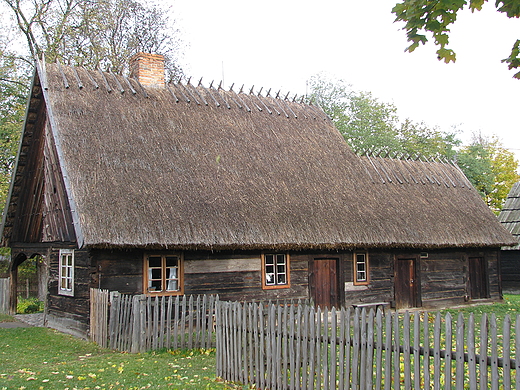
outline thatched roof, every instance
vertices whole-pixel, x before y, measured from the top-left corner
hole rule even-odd
[[[517,245],[513,247],[506,247],[502,249],[509,249],[520,250],[520,182],[516,182],[513,186],[509,193],[505,203],[499,215],[499,220],[506,229],[511,232],[517,241]]]
[[[137,81],[109,74],[56,65],[41,66],[38,72],[44,91],[45,102],[72,210],[76,235],[80,244],[88,246],[195,248],[217,249],[256,248],[290,249],[376,247],[428,248],[501,246],[512,244],[512,238],[500,225],[458,168],[446,162],[405,161],[359,156],[354,154],[322,110],[315,106],[278,98],[231,92],[212,87],[172,84],[164,88],[143,88]]]

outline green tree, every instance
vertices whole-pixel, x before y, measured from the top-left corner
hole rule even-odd
[[[351,87],[342,80],[333,80],[322,74],[312,76],[308,83],[311,91],[309,100],[316,102],[327,114],[348,143],[355,149],[371,149],[376,148],[391,151],[399,149],[399,143],[397,139],[397,126],[398,120],[395,106],[380,101],[369,92],[358,92],[351,90]]]
[[[3,207],[5,203],[10,181],[11,172],[13,168],[18,148],[20,134],[25,112],[25,103],[27,99],[28,87],[28,78],[26,75],[27,64],[8,51],[5,41],[0,41],[0,148],[0,203]]]
[[[457,137],[457,132],[444,132],[435,127],[431,127],[423,122],[414,122],[409,119],[405,119],[400,125],[398,133],[398,137],[404,150],[410,154],[417,154],[430,157],[439,155],[452,160],[456,154],[456,147],[460,145],[460,141]]]
[[[486,203],[494,212],[498,213],[501,209],[513,184],[520,180],[520,176],[516,172],[518,168],[518,161],[514,159],[514,154],[503,147],[498,138],[494,137],[488,139],[479,134],[474,134],[471,144],[461,149],[458,154],[458,164],[472,184],[479,192]]]
[[[445,133],[435,128],[428,127],[425,123],[416,123],[408,119],[401,121],[397,114],[397,109],[393,104],[383,102],[376,98],[369,92],[361,92],[353,91],[350,86],[341,80],[332,80],[321,74],[311,77],[308,84],[311,91],[310,100],[319,104],[333,121],[350,146],[359,151],[373,150],[410,155],[419,155],[428,157],[441,155],[451,159],[455,154],[454,147],[459,144],[455,133]]]
[[[16,29],[22,34],[31,57],[44,54],[48,62],[59,60],[67,64],[84,66],[93,69],[99,68],[121,74],[127,69],[128,58],[140,51],[164,54],[170,78],[183,74],[178,59],[181,55],[182,47],[179,32],[174,26],[174,21],[170,20],[169,10],[138,0],[0,0],[11,10]]]
[[[412,52],[421,44],[425,44],[428,40],[426,34],[431,32],[434,42],[438,47],[437,54],[439,60],[443,60],[447,63],[456,61],[456,54],[452,49],[448,48],[450,27],[457,20],[457,14],[464,9],[469,9],[473,12],[481,10],[483,5],[487,0],[464,0],[442,1],[416,0],[405,0],[395,5],[392,11],[396,16],[396,20],[405,22],[405,28],[408,40],[412,44],[405,50]],[[498,12],[504,13],[510,18],[520,18],[520,0],[496,0],[495,5]],[[513,45],[510,56],[501,61],[508,64],[509,69],[516,69],[520,67],[520,39],[517,39]],[[520,79],[520,71],[513,76]]]

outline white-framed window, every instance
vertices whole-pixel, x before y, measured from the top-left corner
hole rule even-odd
[[[354,284],[369,284],[369,273],[368,254],[365,252],[354,252]]]
[[[144,279],[145,293],[161,295],[182,295],[184,290],[183,281],[183,262],[182,255],[178,254],[145,254],[144,275]]]
[[[271,253],[266,254],[262,254],[262,287],[265,289],[286,288],[290,287],[289,254]]]
[[[59,277],[58,294],[70,296],[74,296],[74,249],[60,249],[59,256]]]

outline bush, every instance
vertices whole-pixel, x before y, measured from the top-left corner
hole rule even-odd
[[[17,310],[17,314],[28,314],[42,312],[44,308],[44,303],[35,298],[31,298],[27,299],[18,297]]]

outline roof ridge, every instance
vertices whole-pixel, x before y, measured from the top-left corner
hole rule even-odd
[[[170,92],[176,103],[184,102],[207,106],[212,105],[229,109],[235,108],[244,109],[248,112],[259,111],[274,115],[297,119],[301,116],[305,118],[331,120],[318,103],[308,96],[295,94],[291,99],[289,91],[284,96],[279,89],[276,94],[271,94],[272,88],[266,89],[265,93],[263,87],[256,91],[254,85],[246,92],[244,83],[238,92],[234,90],[234,82],[228,90],[224,89],[222,80],[217,87],[214,80],[208,86],[204,86],[201,78],[196,86],[191,83],[192,77],[186,78],[182,76],[176,81],[172,80],[164,83],[164,89]],[[117,91],[124,95],[128,90],[133,96],[142,94],[146,99],[152,91],[163,87],[146,87],[141,84],[138,79],[116,74],[111,71],[93,70],[82,66],[62,65],[58,59],[55,63],[65,89],[76,87],[81,90],[91,85],[94,90],[104,89],[110,93]],[[48,89],[46,76],[43,88]],[[47,71],[44,63],[40,68]],[[67,74],[66,69],[70,69],[70,74]]]

